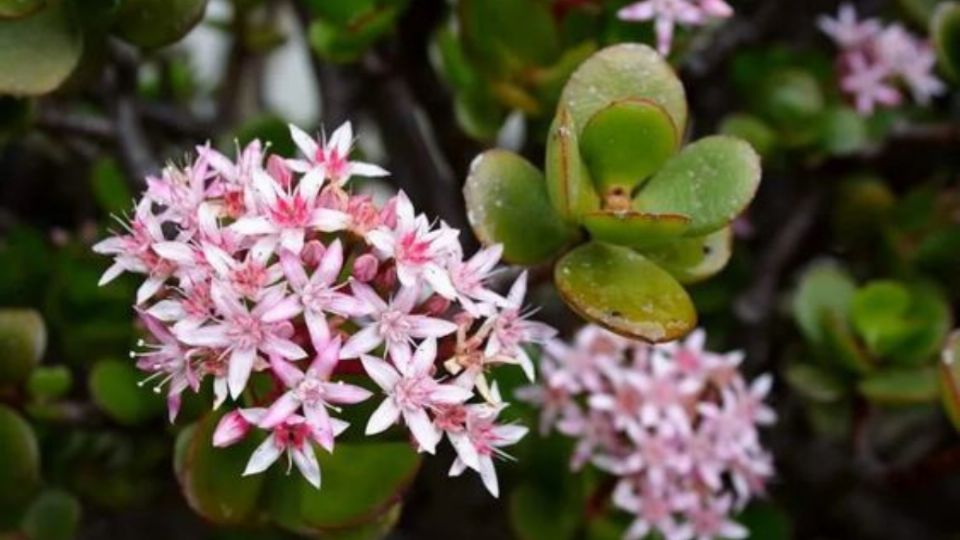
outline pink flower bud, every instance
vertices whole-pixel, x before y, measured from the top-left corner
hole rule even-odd
[[[213,436],[213,445],[217,447],[226,447],[234,444],[244,438],[250,430],[251,425],[238,410],[234,410],[223,416],[218,424]]]
[[[325,246],[319,240],[312,240],[306,243],[300,255],[305,266],[310,267],[314,267],[318,266],[323,255],[326,250]]]
[[[436,294],[431,296],[421,305],[420,309],[424,315],[434,316],[442,314],[449,308],[451,303],[450,300]]]
[[[368,253],[360,256],[354,261],[352,275],[357,280],[365,283],[371,281],[376,275],[379,268],[379,262],[374,255]]]

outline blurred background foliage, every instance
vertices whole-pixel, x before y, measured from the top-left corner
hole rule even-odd
[[[127,212],[146,175],[205,141],[226,150],[260,136],[284,154],[293,150],[284,125],[289,121],[313,130],[355,120],[360,151],[394,173],[382,189],[404,189],[419,208],[460,228],[468,249],[477,245],[468,230],[461,187],[478,152],[497,145],[542,164],[549,125],[566,78],[581,61],[607,44],[653,41],[652,25],[624,23],[615,17],[620,0],[0,0],[0,390],[0,538],[377,538],[391,529],[393,538],[617,539],[627,522],[604,505],[606,483],[594,473],[568,474],[569,441],[530,435],[517,450],[518,463],[503,469],[507,488],[501,501],[491,500],[472,479],[446,479],[445,458],[423,461],[395,441],[373,449],[347,441],[324,466],[325,486],[320,495],[279,475],[237,480],[246,447],[216,450],[203,443],[217,418],[188,400],[176,425],[167,425],[161,398],[143,386],[126,356],[139,337],[130,305],[135,283],[127,277],[107,289],[95,285],[107,262],[90,254],[91,243],[117,224],[109,216]],[[838,93],[831,47],[815,28],[816,16],[838,9],[833,1],[742,0],[731,22],[680,34],[669,60],[686,85],[691,112],[687,141],[720,131],[747,139],[763,157],[764,181],[749,214],[733,225],[737,247],[728,267],[714,280],[689,289],[715,349],[745,349],[749,374],[770,370],[778,377],[773,399],[782,420],[767,434],[779,471],[770,499],[748,507],[742,518],[757,539],[946,539],[960,537],[955,507],[960,501],[960,380],[953,337],[960,282],[960,108],[955,84],[960,70],[960,5],[934,0],[863,0],[856,7],[931,35],[952,90],[928,107],[906,106],[862,117]],[[536,279],[540,316],[568,332],[580,323],[556,296],[547,274]],[[533,426],[536,413],[518,405],[512,414]],[[519,381],[501,381],[509,392]]]

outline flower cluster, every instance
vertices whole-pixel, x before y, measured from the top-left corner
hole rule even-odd
[[[890,107],[899,105],[903,100],[901,85],[907,88],[916,102],[925,105],[934,97],[945,92],[945,84],[933,74],[936,61],[935,53],[930,43],[914,36],[901,25],[896,23],[885,26],[877,19],[859,19],[853,5],[845,4],[840,9],[836,18],[824,16],[819,19],[819,28],[834,41],[840,50],[837,63],[841,90],[853,100],[858,111],[863,114],[871,114],[878,105]]]
[[[687,27],[704,25],[714,20],[728,18],[733,15],[733,9],[723,0],[644,0],[624,7],[618,11],[618,17],[623,20],[630,21],[653,21],[657,39],[657,50],[664,56],[668,55],[671,49],[675,25]]]
[[[517,396],[541,408],[540,428],[544,434],[554,429],[577,440],[570,465],[576,470],[589,463],[617,477],[612,500],[617,507],[636,516],[625,537],[638,540],[655,531],[668,540],[746,537],[747,531],[729,516],[743,507],[754,495],[763,493],[766,480],[773,474],[771,457],[761,446],[757,426],[775,422],[774,412],[762,403],[772,381],[765,375],[748,385],[738,370],[741,353],[716,354],[703,350],[704,333],[697,329],[686,341],[654,346],[622,338],[595,326],[586,326],[576,336],[572,346],[555,340],[546,345],[540,384],[520,389]]]
[[[101,285],[126,271],[146,275],[137,292],[136,308],[153,341],[134,354],[141,369],[166,389],[170,421],[176,418],[184,390],[197,391],[207,379],[213,384],[214,408],[230,404],[213,437],[215,446],[231,445],[257,429],[268,434],[251,458],[244,474],[261,473],[284,454],[314,486],[321,485],[314,444],[332,453],[335,439],[349,424],[330,415],[369,398],[377,388],[385,397],[366,425],[366,434],[377,434],[400,422],[406,426],[420,451],[432,453],[445,435],[459,455],[450,474],[475,469],[494,496],[498,490],[492,459],[526,434],[523,427],[497,423],[498,414],[505,406],[487,372],[499,364],[518,364],[532,377],[533,369],[523,345],[548,340],[555,333],[550,327],[527,319],[523,306],[527,276],[521,275],[505,297],[488,288],[487,280],[499,262],[501,247],[489,247],[465,261],[456,230],[418,214],[402,191],[380,207],[370,197],[348,192],[344,185],[353,176],[379,177],[388,173],[376,165],[349,160],[354,137],[349,122],[319,141],[291,125],[291,135],[304,157],[290,160],[268,153],[258,140],[248,144],[234,161],[207,146],[198,147],[196,160],[184,167],[168,166],[159,177],[148,178],[148,189],[120,233],[97,244],[93,249],[114,259]],[[340,375],[346,373],[366,374],[372,384],[347,384]]]

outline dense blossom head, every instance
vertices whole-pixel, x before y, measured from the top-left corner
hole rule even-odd
[[[946,88],[943,82],[933,74],[936,58],[933,48],[928,41],[916,37],[896,22],[885,27],[878,19],[859,19],[853,5],[844,4],[836,17],[822,16],[818,23],[821,30],[833,40],[840,50],[837,66],[841,90],[852,100],[858,111],[865,115],[871,113],[879,106],[892,107],[903,102],[902,88],[906,88],[916,102],[925,105],[935,96],[942,94]]]
[[[622,7],[618,12],[618,17],[623,20],[630,21],[653,21],[657,39],[657,49],[665,57],[671,50],[675,26],[701,26],[713,20],[727,18],[733,15],[733,9],[723,0],[645,0]]]
[[[182,394],[212,384],[215,407],[228,406],[212,439],[216,446],[232,445],[258,429],[267,435],[250,459],[244,475],[260,473],[283,456],[318,488],[321,476],[315,448],[333,452],[335,438],[350,425],[338,417],[343,409],[381,394],[383,401],[366,425],[369,436],[402,423],[419,450],[431,453],[446,436],[458,454],[453,472],[474,469],[495,496],[498,492],[493,460],[525,434],[525,428],[495,421],[505,405],[489,378],[492,367],[506,363],[523,365],[532,376],[525,345],[553,337],[552,328],[529,320],[522,310],[527,278],[523,275],[505,297],[487,287],[502,251],[497,245],[464,260],[456,230],[420,215],[402,192],[380,208],[367,196],[350,193],[346,186],[351,176],[383,176],[388,173],[376,165],[350,160],[353,133],[349,123],[335,130],[330,140],[316,140],[293,126],[290,131],[304,159],[287,159],[266,153],[258,140],[243,148],[235,161],[207,146],[199,147],[197,160],[182,168],[171,166],[148,180],[148,190],[121,232],[98,243],[94,249],[115,259],[101,281],[102,285],[126,271],[146,276],[135,305],[152,340],[142,341],[137,364],[167,397],[171,421],[177,416]],[[366,373],[369,382],[341,380],[343,372]]]
[[[589,463],[618,478],[613,495],[613,505],[636,516],[625,537],[638,540],[655,531],[668,540],[746,538],[746,530],[729,517],[760,493],[773,472],[771,458],[761,445],[757,427],[773,423],[776,415],[762,402],[770,388],[770,376],[762,376],[749,385],[739,373],[740,353],[717,354],[704,350],[704,332],[697,330],[686,341],[654,346],[624,339],[592,325],[578,332],[572,345],[552,341],[545,349],[540,384],[520,389],[517,397],[541,407],[541,431],[545,433],[554,429],[577,440],[571,464],[575,470]]]

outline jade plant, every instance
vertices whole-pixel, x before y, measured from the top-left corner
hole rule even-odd
[[[810,348],[809,360],[791,362],[786,372],[786,380],[812,403],[831,408],[841,406],[852,398],[863,399],[876,405],[889,406],[936,403],[940,396],[937,360],[951,326],[952,319],[948,301],[938,289],[929,283],[891,280],[874,280],[859,286],[847,272],[834,264],[822,263],[811,268],[804,274],[793,299],[794,318]]]
[[[505,260],[523,265],[554,264],[554,280],[561,295],[575,312],[617,333],[654,342],[674,340],[696,326],[696,310],[683,285],[705,279],[723,269],[733,249],[730,223],[746,208],[758,188],[761,172],[759,158],[749,144],[732,136],[711,136],[683,146],[688,109],[683,86],[669,65],[650,47],[624,43],[597,52],[575,71],[563,90],[548,137],[544,172],[517,154],[501,150],[489,150],[474,160],[464,189],[469,220],[482,243],[503,243]]]

